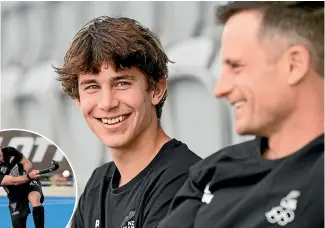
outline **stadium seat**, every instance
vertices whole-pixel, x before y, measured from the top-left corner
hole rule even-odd
[[[79,21],[79,28],[90,20],[96,17],[103,16],[110,16],[113,14],[117,13],[118,9],[115,9],[113,3],[115,2],[103,1],[99,1],[101,2],[96,2],[96,4],[93,3],[95,2],[82,2],[82,6],[80,9],[81,13],[82,11],[81,15],[77,16],[79,17],[78,23]]]
[[[21,24],[23,17],[20,15],[16,15],[12,12],[8,12],[5,17],[1,17],[1,31],[2,29],[1,38],[1,63],[2,67],[5,67],[11,65],[9,64],[20,62],[21,55],[24,50],[23,48],[23,44],[26,43],[20,38],[23,36],[22,32],[24,31],[21,25]]]
[[[43,62],[38,65],[36,65],[28,69],[21,77],[21,88],[16,92],[15,102],[19,104],[19,113],[20,117],[23,122],[21,127],[37,132],[44,135],[54,141],[55,141],[55,134],[53,130],[55,127],[55,118],[58,113],[54,111],[58,105],[57,104],[58,101],[55,97],[56,82],[53,76],[53,72],[50,62]]]
[[[22,127],[23,118],[19,114],[19,107],[17,102],[16,104],[16,94],[19,90],[21,86],[20,80],[22,80],[21,76],[24,74],[22,68],[17,65],[10,65],[3,68],[1,72],[1,129],[16,128]]]
[[[208,71],[208,66],[211,59],[215,54],[213,52],[215,43],[207,37],[197,37],[185,41],[166,51],[171,60],[177,62],[174,64],[169,64],[169,73],[168,94],[169,98],[166,102],[166,106],[163,112],[162,125],[169,134],[187,143],[191,149],[202,157],[206,157],[217,150],[230,143],[231,135],[224,129],[228,129],[230,125],[230,121],[228,112],[223,101],[215,99],[212,92],[216,78],[212,71]]]
[[[164,46],[169,46],[187,39],[191,37],[195,34],[195,30],[197,29],[197,24],[200,17],[199,10],[199,2],[194,1],[188,2],[184,2],[177,1],[173,2],[164,2],[164,4],[161,4],[161,26],[162,26],[159,36],[163,42]]]
[[[58,60],[62,59],[72,39],[82,25],[78,20],[78,16],[79,12],[78,13],[79,6],[78,2],[57,2],[56,4],[52,5],[53,9],[53,16],[51,21],[53,29],[53,38],[54,42],[50,47],[52,51],[51,58]]]
[[[124,2],[119,4],[124,4],[124,7],[122,7],[121,15],[132,18],[139,21],[142,24],[152,30],[155,26],[155,21],[160,19],[155,15],[155,10],[154,5],[156,4],[155,2],[147,1],[133,1],[129,2]]]

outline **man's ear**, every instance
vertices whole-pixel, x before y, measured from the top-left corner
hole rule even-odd
[[[307,48],[301,45],[294,45],[287,50],[288,61],[289,67],[289,72],[287,80],[290,85],[294,85],[300,82],[305,76],[310,69],[311,67],[311,57],[310,53],[307,49]]]
[[[151,90],[152,96],[152,104],[155,105],[159,104],[159,103],[163,97],[167,89],[167,82],[166,78],[164,78],[162,79],[156,83],[152,91]]]

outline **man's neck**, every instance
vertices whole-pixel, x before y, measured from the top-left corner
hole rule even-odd
[[[127,148],[121,149],[111,149],[113,160],[119,171],[121,177],[119,187],[127,183],[140,173],[144,168],[148,166],[158,153],[163,145],[171,139],[164,133],[164,131],[160,127],[153,129],[149,129],[143,133],[130,144]]]
[[[268,136],[268,147],[263,156],[268,159],[277,159],[285,157],[291,154],[296,152],[303,147],[319,136],[324,133],[324,101],[323,96],[320,100],[314,99],[308,101],[308,105],[305,105],[303,109],[295,111],[295,116],[293,116],[282,125],[280,129],[273,133]]]

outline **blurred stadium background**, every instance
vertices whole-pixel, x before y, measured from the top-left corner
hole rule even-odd
[[[9,146],[15,148],[24,154],[33,164],[33,169],[42,169],[47,168],[51,165],[51,161],[54,160],[58,162],[60,166],[59,169],[52,173],[41,176],[40,180],[42,185],[42,188],[45,199],[43,204],[45,208],[45,220],[47,228],[52,228],[65,227],[69,221],[73,211],[76,201],[76,188],[74,179],[73,170],[70,166],[62,151],[45,138],[31,132],[16,130],[0,131],[0,146],[1,148]],[[6,197],[7,193],[0,186],[0,227],[11,227],[10,216],[8,208],[8,198]],[[28,227],[34,227],[31,214],[28,219]],[[61,174],[67,169],[71,175],[65,177]]]
[[[168,90],[169,96],[163,110],[162,125],[169,135],[187,143],[192,150],[201,156],[205,157],[225,146],[246,140],[251,137],[240,137],[233,130],[233,114],[230,106],[224,100],[218,100],[213,97],[213,88],[220,72],[219,58],[221,27],[215,25],[215,7],[225,2],[117,2],[1,2],[1,65],[1,109],[1,128],[23,128],[37,132],[47,137],[57,144],[65,153],[69,159],[75,172],[78,185],[78,194],[80,195],[93,170],[98,166],[110,160],[110,154],[107,149],[88,128],[80,112],[72,100],[63,94],[57,81],[51,65],[61,65],[69,43],[77,31],[89,20],[102,15],[131,17],[139,21],[149,28],[159,36],[170,59],[176,63],[170,65],[169,84]]]

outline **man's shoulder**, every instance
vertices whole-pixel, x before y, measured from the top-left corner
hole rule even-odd
[[[201,157],[200,157],[191,150],[187,145],[188,144],[183,143],[183,142],[176,139],[174,139],[174,147],[173,145],[172,150],[174,150],[176,152],[175,155],[179,155],[179,157],[181,157],[185,156],[191,160],[197,161],[198,160],[202,160]]]
[[[166,152],[164,153],[164,157],[161,159],[163,163],[163,166],[169,168],[182,168],[186,169],[193,165],[202,160],[201,157],[200,157],[191,150],[189,148],[186,144],[176,139],[172,139],[169,143],[169,147],[166,147]]]
[[[115,163],[113,162],[109,162],[107,163],[106,163],[98,167],[94,170],[93,175],[97,176],[100,175],[98,176],[112,177],[113,174],[116,167]]]
[[[198,162],[202,160],[200,157],[190,150],[186,144],[176,139],[173,139],[167,143],[162,149],[155,159],[154,164],[150,164],[152,172],[151,171],[150,178],[155,182],[161,182],[168,181],[171,179],[180,178],[178,177],[188,175],[189,168],[194,165]]]
[[[18,155],[18,157],[22,156],[22,153],[15,148],[10,146],[8,146],[1,149],[2,153],[3,151],[3,155],[6,159],[7,158],[11,156],[17,157]]]
[[[258,155],[258,149],[261,139],[260,137],[256,137],[255,139],[236,144],[225,147],[202,160],[192,167],[193,170],[196,170],[209,167],[214,166],[219,163],[219,162],[224,161],[240,160],[249,158],[254,157]]]
[[[96,168],[89,179],[85,188],[85,192],[88,192],[93,190],[100,186],[102,182],[102,179],[105,178],[107,179],[112,177],[115,169],[116,167],[114,163],[115,162],[108,162]]]
[[[13,151],[16,151],[16,149],[12,147],[8,146],[7,147],[1,148],[1,151],[5,154],[9,153]]]

